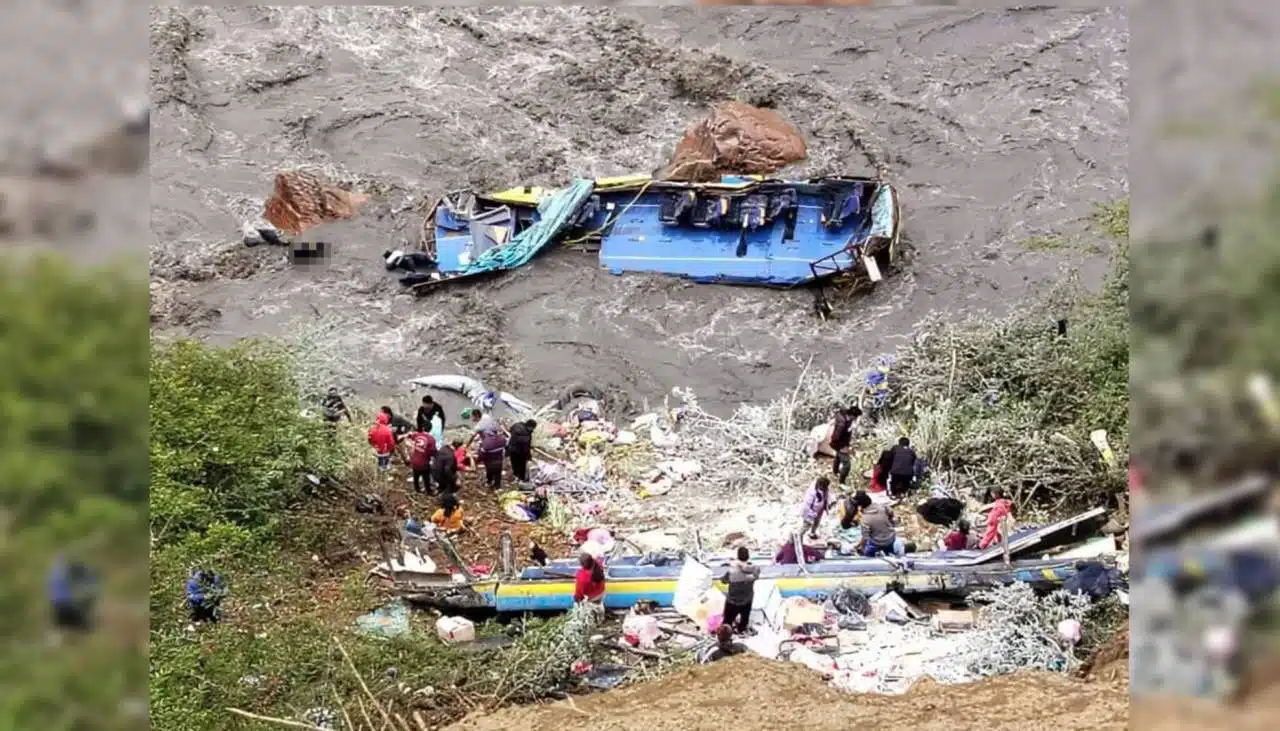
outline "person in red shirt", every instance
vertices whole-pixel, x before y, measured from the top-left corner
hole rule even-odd
[[[455,460],[457,471],[471,471],[475,465],[475,459],[468,453],[466,444],[461,440],[454,440],[451,445]]]
[[[580,567],[576,574],[574,599],[575,603],[588,602],[599,603],[603,598],[605,591],[605,574],[601,563],[586,552],[580,555]]]
[[[390,417],[386,414],[380,412],[377,416],[376,422],[370,429],[368,433],[368,442],[374,450],[377,461],[378,470],[384,472],[390,469],[392,456],[396,449],[396,439],[390,427]]]
[[[432,489],[432,479],[430,469],[431,462],[437,451],[437,446],[434,438],[430,433],[423,431],[417,431],[409,434],[410,454],[409,461],[412,472],[414,489],[418,492],[430,493]]]
[[[962,519],[958,522],[956,529],[945,536],[943,540],[944,550],[953,551],[960,551],[969,549],[971,540],[970,532],[971,528],[969,521]]]
[[[1013,511],[1012,501],[1004,497],[1004,491],[999,488],[993,488],[991,492],[994,501],[991,506],[987,517],[985,534],[979,544],[980,549],[985,550],[1000,539],[1000,530],[999,526],[1001,519],[1011,516]]]

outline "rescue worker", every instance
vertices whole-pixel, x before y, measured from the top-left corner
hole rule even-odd
[[[397,447],[396,440],[390,426],[390,417],[387,413],[380,411],[377,416],[375,424],[370,428],[367,438],[369,445],[373,448],[377,462],[377,467],[380,472],[386,472],[390,470],[392,457]]]
[[[354,420],[337,387],[330,387],[327,392],[321,403],[324,420],[328,423],[332,424],[336,424],[345,416],[349,422]]]
[[[410,453],[409,460],[412,475],[414,490],[420,493],[429,493],[432,489],[431,461],[439,451],[434,437],[426,431],[416,431],[409,436]]]
[[[433,432],[432,419],[439,418],[441,429],[446,425],[445,411],[441,405],[435,402],[431,395],[424,395],[421,404],[417,410],[416,419],[418,431]]]
[[[457,491],[457,462],[454,450],[447,447],[440,447],[432,458],[430,468],[431,476],[437,488],[443,493],[447,492],[452,493]]]
[[[510,438],[507,444],[507,454],[511,464],[514,479],[521,483],[529,482],[528,466],[532,458],[532,439],[538,423],[532,419],[514,424],[510,430]]]

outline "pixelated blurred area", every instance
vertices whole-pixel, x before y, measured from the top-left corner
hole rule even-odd
[[[149,240],[148,119],[145,55],[145,6],[116,0],[99,3],[17,1],[7,4],[0,30],[0,87],[6,91],[0,115],[0,385],[0,572],[4,577],[0,597],[0,728],[137,729],[147,725],[146,517],[149,470],[146,448],[148,343],[141,255]]]
[[[89,4],[40,4],[25,0],[7,6],[6,21],[0,28],[0,85],[7,93],[0,115],[0,246],[75,249],[77,256],[100,260],[121,250],[145,250],[148,218],[143,214],[148,195],[149,122],[146,67],[138,54],[144,50],[145,10],[121,1]]]
[[[1134,158],[1131,165],[1133,254],[1131,387],[1134,485],[1132,659],[1133,722],[1143,728],[1263,728],[1280,720],[1280,664],[1276,589],[1280,584],[1280,520],[1276,486],[1280,461],[1280,252],[1276,232],[1280,214],[1280,67],[1271,41],[1280,29],[1280,6],[1236,1],[1212,4],[1145,0],[1132,5]],[[1234,700],[1230,713],[1213,701]],[[1174,702],[1163,696],[1198,697]]]

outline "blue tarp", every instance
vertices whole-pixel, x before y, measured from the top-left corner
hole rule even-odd
[[[517,268],[527,263],[540,251],[553,241],[556,235],[567,225],[579,208],[590,196],[595,188],[592,180],[578,179],[565,188],[550,195],[539,204],[537,221],[516,236],[507,244],[485,251],[461,271],[462,276],[468,276]]]

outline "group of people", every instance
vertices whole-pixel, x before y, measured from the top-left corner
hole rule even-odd
[[[902,556],[913,551],[914,546],[897,535],[897,520],[891,506],[873,500],[867,491],[861,489],[836,499],[831,496],[831,480],[824,476],[816,479],[805,495],[802,510],[803,522],[801,535],[812,541],[819,540],[819,528],[823,519],[834,506],[838,511],[838,522],[826,545],[840,555],[872,557],[878,555]],[[779,563],[798,563],[794,538],[782,546],[775,559]],[[805,561],[819,560],[826,555],[826,550],[804,546]]]
[[[886,491],[896,499],[901,499],[915,488],[924,465],[911,445],[910,438],[903,436],[896,443],[882,452],[872,469],[871,486],[873,491]],[[833,421],[829,444],[834,455],[831,472],[841,485],[846,484],[852,468],[852,447],[855,436],[864,431],[858,427],[864,412],[857,406],[837,408]]]

